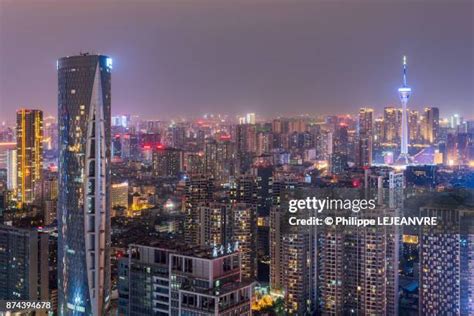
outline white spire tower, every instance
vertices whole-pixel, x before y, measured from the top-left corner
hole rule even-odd
[[[410,163],[410,158],[408,152],[408,117],[407,106],[408,100],[411,94],[411,88],[407,84],[407,60],[406,56],[403,56],[403,85],[398,89],[399,95],[402,105],[402,115],[401,138],[401,142],[400,155],[397,162],[402,165],[406,165]]]

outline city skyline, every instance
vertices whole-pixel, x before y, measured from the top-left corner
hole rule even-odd
[[[449,109],[447,115],[461,113],[467,118],[474,103],[472,70],[465,65],[472,64],[472,3],[465,1],[448,4],[437,2],[427,6],[409,3],[402,7],[393,3],[379,4],[342,5],[304,2],[290,6],[284,2],[241,2],[242,11],[236,10],[236,4],[220,4],[210,1],[213,6],[197,6],[192,4],[146,3],[132,8],[126,3],[96,4],[91,12],[71,1],[63,5],[53,1],[38,3],[21,1],[1,3],[0,39],[13,45],[0,45],[0,71],[8,75],[0,78],[0,121],[14,122],[14,110],[21,107],[39,108],[49,115],[56,114],[55,63],[58,57],[87,51],[105,53],[114,58],[114,76],[113,114],[126,113],[133,106],[135,113],[156,119],[221,112],[225,106],[229,115],[252,112],[267,116],[310,114],[355,113],[359,107],[374,107],[378,113],[386,106],[398,104],[396,88],[399,84],[399,58],[406,53],[410,61],[410,82],[416,93],[410,103],[415,110],[430,106]],[[58,17],[62,21],[72,9],[75,13],[70,22],[56,28],[49,17]],[[75,24],[87,14],[89,23],[78,30]],[[19,18],[29,21],[22,26],[15,23]],[[106,28],[93,28],[103,22]],[[242,24],[235,13],[241,12]],[[181,14],[189,19],[176,20]],[[398,20],[402,11],[404,20]],[[124,25],[132,25],[127,31]]]
[[[434,0],[427,4],[411,1],[306,1],[272,0],[198,1],[0,0],[0,279],[0,313],[91,316],[203,315],[256,315],[474,315],[474,88],[474,36],[474,2]]]

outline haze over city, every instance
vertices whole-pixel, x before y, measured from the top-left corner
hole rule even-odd
[[[380,3],[369,1],[326,3],[315,1],[239,1],[157,2],[103,1],[99,2],[59,1],[0,1],[0,121],[13,122],[16,109],[21,107],[38,108],[53,116],[57,115],[57,93],[56,60],[61,57],[86,52],[106,54],[114,59],[112,99],[112,112],[136,114],[158,119],[179,116],[195,116],[207,113],[241,114],[251,111],[263,116],[310,114],[354,113],[362,106],[370,106],[380,113],[384,106],[399,104],[397,89],[401,83],[401,55],[408,55],[409,72],[408,77],[414,93],[409,105],[417,110],[427,106],[442,106],[444,116],[460,112],[465,118],[471,115],[474,102],[473,47],[473,1],[389,2]]]

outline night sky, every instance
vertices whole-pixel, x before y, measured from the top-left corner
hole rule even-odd
[[[0,0],[0,121],[13,120],[15,110],[21,106],[44,109],[49,114],[56,115],[57,99],[56,58],[81,52],[95,52],[111,56],[114,61],[112,85],[112,105],[114,113],[130,113],[160,119],[181,115],[192,116],[208,112],[236,114],[252,111],[271,117],[283,114],[321,114],[355,112],[360,106],[370,106],[379,111],[385,106],[398,104],[397,89],[401,84],[401,61],[403,53],[408,56],[409,70],[408,81],[413,90],[410,107],[439,106],[443,116],[458,112],[467,117],[474,117],[474,1],[391,1],[387,0],[353,1],[210,1],[198,0],[176,1],[46,1]]]

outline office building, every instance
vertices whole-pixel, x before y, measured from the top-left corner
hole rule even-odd
[[[86,54],[61,58],[57,62],[58,85],[59,162],[58,166],[59,180],[58,215],[58,295],[58,310],[60,315],[75,315],[80,313],[97,316],[105,314],[110,302],[110,180],[111,138],[110,116],[111,108],[111,82],[112,60],[106,56]]]

